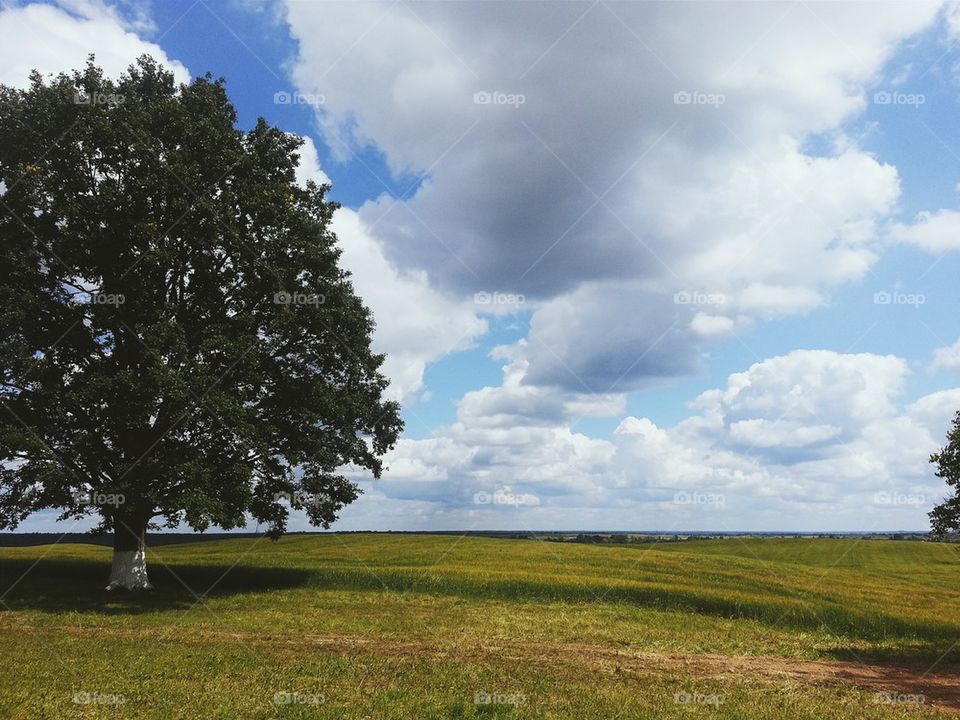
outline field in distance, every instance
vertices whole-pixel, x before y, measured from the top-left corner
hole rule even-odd
[[[436,535],[297,535],[277,541],[246,538],[161,547],[148,553],[155,592],[139,595],[104,593],[110,549],[78,544],[0,549],[0,651],[6,664],[0,679],[0,718],[578,718],[849,718],[956,717],[960,697],[960,547],[945,544],[847,539],[732,538],[668,544],[598,545]]]

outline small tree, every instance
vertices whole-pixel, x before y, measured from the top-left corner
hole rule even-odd
[[[106,79],[91,58],[85,69],[47,81],[35,72],[27,91],[0,86],[0,497],[0,528],[12,529],[33,511],[62,508],[61,519],[99,515],[102,530],[114,532],[114,560],[108,588],[148,588],[144,536],[152,520],[172,528],[183,522],[196,530],[243,527],[252,517],[276,539],[285,529],[290,507],[304,509],[311,523],[327,527],[360,491],[341,471],[348,464],[380,476],[382,455],[394,444],[402,427],[397,404],[382,399],[388,382],[379,371],[384,357],[371,351],[372,317],[353,290],[329,224],[336,205],[323,198],[327,187],[298,187],[294,178],[301,140],[259,121],[251,132],[240,131],[222,82],[207,76],[178,87],[172,75],[144,56],[117,81]]]
[[[960,412],[957,412],[947,436],[947,445],[938,452],[931,455],[930,462],[936,465],[936,476],[945,480],[948,486],[953,487],[953,495],[947,498],[929,513],[933,534],[942,535],[948,532],[960,530]]]

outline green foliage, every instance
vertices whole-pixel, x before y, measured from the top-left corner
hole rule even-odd
[[[930,462],[936,465],[936,476],[945,480],[948,486],[953,489],[953,495],[947,498],[929,513],[932,529],[935,534],[940,535],[960,530],[960,411],[953,420],[952,426],[947,436],[947,445],[938,452],[931,455]]]
[[[348,464],[380,476],[382,456],[394,443],[402,427],[397,404],[382,399],[388,380],[378,371],[384,358],[370,350],[373,319],[354,291],[329,224],[336,205],[323,198],[327,187],[298,187],[294,179],[301,140],[260,120],[250,132],[240,131],[222,81],[206,76],[177,87],[171,74],[145,56],[117,81],[106,78],[91,60],[84,70],[46,80],[36,73],[27,91],[0,86],[0,457],[0,527],[13,528],[33,511],[62,507],[64,519],[97,512],[106,528],[129,524],[141,529],[154,516],[171,526],[184,521],[195,529],[242,527],[247,513],[277,536],[285,529],[288,511],[281,497],[306,510],[312,523],[326,527],[360,491],[340,470]],[[123,504],[90,504],[90,493],[123,497]]]

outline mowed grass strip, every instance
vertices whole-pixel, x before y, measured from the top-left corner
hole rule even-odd
[[[139,597],[102,592],[110,550],[86,545],[0,549],[0,591],[9,610],[0,613],[0,652],[17,661],[18,672],[3,674],[1,717],[112,717],[646,717],[690,717],[693,711],[709,717],[816,717],[828,707],[832,717],[915,717],[938,712],[920,705],[878,703],[860,691],[771,683],[770,678],[706,677],[681,671],[645,672],[634,663],[603,662],[586,670],[564,656],[608,652],[745,655],[932,663],[960,637],[959,559],[954,547],[927,543],[844,540],[727,540],[639,546],[595,546],[468,537],[354,534],[293,536],[277,541],[241,539],[163,547],[150,552],[156,592]],[[114,683],[124,689],[100,689],[134,699],[121,707],[72,703],[73,693]],[[463,689],[507,695],[513,691],[535,699],[525,704],[475,704]],[[306,693],[299,699],[316,700],[303,687],[325,687],[338,700],[273,705],[273,692]],[[695,701],[724,693],[724,703],[675,702],[674,694],[690,690]],[[130,662],[138,669],[132,678],[107,671]],[[361,675],[372,688],[358,696],[355,685]],[[215,711],[203,713],[199,693],[206,695]],[[594,702],[570,699],[583,690]],[[791,715],[760,713],[766,706]]]

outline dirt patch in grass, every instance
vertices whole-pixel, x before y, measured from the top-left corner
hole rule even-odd
[[[945,668],[916,665],[870,664],[855,662],[803,660],[765,656],[673,655],[641,654],[632,657],[625,653],[629,665],[636,663],[647,668],[659,667],[666,671],[681,669],[693,676],[724,678],[758,677],[776,681],[788,680],[801,683],[825,686],[836,685],[849,686],[877,693],[876,703],[917,704],[929,705],[960,713],[960,668]]]
[[[483,647],[479,653],[517,660],[534,660],[551,664],[574,665],[589,665],[608,672],[675,674],[679,671],[693,678],[740,679],[751,677],[775,682],[784,680],[820,686],[847,686],[878,693],[877,703],[924,704],[960,713],[960,667],[928,664],[882,664],[827,660],[807,660],[769,656],[732,656],[709,654],[678,654],[639,652],[584,644],[532,643],[521,645],[490,645]],[[411,649],[402,645],[393,647],[389,652],[404,654]],[[463,655],[455,652],[438,654],[456,658]]]

